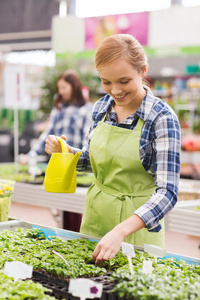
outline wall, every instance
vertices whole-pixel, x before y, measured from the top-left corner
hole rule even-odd
[[[149,19],[149,36],[148,45],[149,47],[176,46],[191,46],[200,45],[200,34],[199,30],[200,26],[200,7],[184,7],[180,5],[172,5],[169,9],[160,11],[156,11],[150,12]]]

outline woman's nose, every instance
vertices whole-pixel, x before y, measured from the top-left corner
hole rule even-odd
[[[117,95],[121,93],[122,91],[122,90],[119,86],[115,85],[117,86],[112,86],[111,92],[113,95]]]

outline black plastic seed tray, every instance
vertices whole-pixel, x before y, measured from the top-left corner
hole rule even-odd
[[[62,279],[58,278],[54,276],[43,273],[44,272],[33,271],[33,274],[32,281],[42,284],[45,287],[52,290],[52,292],[47,293],[52,296],[53,296],[59,300],[63,299],[72,300],[79,300],[79,298],[72,296],[69,292],[68,294],[69,281]],[[94,277],[88,278],[102,284],[103,284],[103,291],[102,295],[101,300],[117,300],[117,296],[112,293],[112,290],[114,286],[115,285],[108,280],[109,274],[98,277]]]
[[[69,280],[65,279],[58,278],[57,276],[52,275],[48,274],[44,271],[33,271],[33,275],[32,279],[39,281],[37,282],[42,281],[44,281],[49,283],[50,284],[58,285],[63,287],[67,287],[68,289],[69,284]]]

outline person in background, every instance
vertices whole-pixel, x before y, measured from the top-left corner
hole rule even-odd
[[[94,173],[95,179],[87,194],[80,232],[101,238],[93,253],[93,258],[97,264],[102,260],[111,259],[116,255],[123,241],[144,247],[144,244],[153,244],[164,248],[164,216],[173,208],[177,201],[179,177],[180,173],[180,126],[177,116],[169,105],[162,100],[154,96],[150,89],[142,82],[147,73],[148,63],[144,49],[134,37],[128,34],[116,34],[108,37],[98,46],[95,57],[95,64],[100,76],[103,89],[107,94],[94,104],[92,116],[93,122],[91,126],[87,145],[83,148],[78,164],[79,169],[85,170],[91,167]],[[49,154],[60,151],[60,144],[54,135],[47,138],[45,150]],[[74,154],[77,150],[68,143],[69,151]]]
[[[64,71],[58,78],[57,85],[58,93],[55,95],[53,108],[50,114],[47,126],[43,133],[42,133],[33,147],[26,157],[24,157],[24,163],[28,163],[29,155],[32,154],[40,155],[45,148],[45,141],[49,134],[56,135],[57,136],[66,135],[70,143],[73,147],[82,148],[84,143],[85,137],[89,129],[90,116],[93,104],[85,101],[82,91],[81,83],[78,74],[73,70]]]
[[[35,157],[43,152],[45,148],[45,141],[49,135],[53,135],[58,136],[65,135],[70,143],[73,147],[82,148],[84,144],[85,138],[89,130],[91,117],[91,113],[93,104],[90,102],[86,102],[82,92],[82,87],[81,82],[77,73],[73,70],[67,70],[62,73],[58,78],[57,83],[57,88],[58,92],[54,99],[54,105],[49,118],[47,127],[44,131],[39,137],[37,141],[33,147],[27,155],[21,156],[20,163],[25,164]],[[81,215],[73,213],[64,212],[64,228],[76,231],[79,231],[81,219]]]

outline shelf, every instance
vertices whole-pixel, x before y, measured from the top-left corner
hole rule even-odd
[[[181,201],[177,203],[175,207],[165,218],[166,231],[167,230],[177,232],[200,237],[200,209],[199,211],[195,210],[196,206],[200,206],[200,200],[188,200],[186,201]]]

